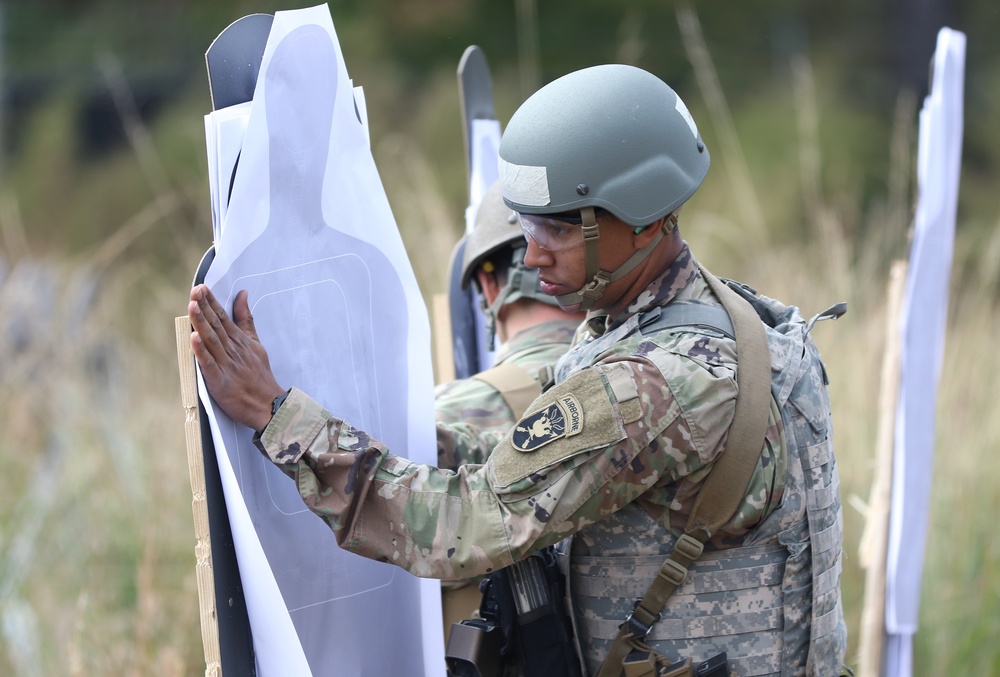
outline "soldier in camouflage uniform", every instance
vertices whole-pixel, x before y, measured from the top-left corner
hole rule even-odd
[[[542,391],[541,384],[545,379],[539,372],[551,368],[567,350],[584,314],[564,312],[552,297],[540,292],[537,271],[524,266],[523,259],[527,244],[515,213],[503,203],[500,183],[496,182],[484,195],[466,243],[461,273],[462,289],[474,283],[482,298],[490,341],[496,337],[501,341],[493,367],[471,377],[440,384],[435,391],[435,408],[438,425],[438,466],[453,470],[466,463],[483,463],[494,445],[506,434],[530,404]],[[452,624],[473,616],[480,606],[481,596],[477,587],[466,581],[446,582],[442,600],[445,634],[447,638]]]
[[[618,628],[681,533],[701,486],[724,451],[738,391],[735,342],[722,327],[697,325],[661,328],[657,318],[679,304],[717,308],[720,303],[677,228],[677,211],[700,185],[709,167],[708,153],[685,105],[663,81],[637,68],[613,65],[583,69],[544,86],[518,109],[505,130],[499,151],[504,201],[518,213],[530,240],[524,263],[538,269],[542,288],[569,310],[589,310],[586,330],[558,365],[555,386],[541,395],[482,465],[443,470],[407,461],[293,387],[272,417],[272,399],[286,393],[271,375],[249,317],[245,293],[237,297],[233,323],[204,286],[191,291],[192,344],[214,399],[232,417],[259,431],[258,447],[296,482],[304,502],[331,527],[343,549],[401,566],[417,576],[456,579],[485,574],[573,536],[566,566],[581,655],[589,673],[595,675]],[[798,309],[745,292],[765,324],[771,359],[771,400],[761,452],[737,512],[710,540],[644,640],[662,655],[701,661],[724,650],[735,675],[838,674],[847,644],[839,590],[842,520],[824,368]]]
[[[438,424],[439,467],[454,470],[463,463],[483,463],[492,445],[480,446],[476,440],[485,433],[497,432],[496,442],[507,432],[541,391],[540,370],[553,366],[567,350],[585,313],[568,313],[560,309],[555,300],[539,290],[537,271],[524,266],[523,259],[527,243],[513,211],[503,203],[498,181],[484,195],[465,249],[461,282],[463,289],[474,283],[482,296],[490,333],[502,341],[492,368],[475,376],[442,384],[435,390],[435,407]]]

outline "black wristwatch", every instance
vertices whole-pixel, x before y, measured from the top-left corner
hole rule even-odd
[[[255,430],[253,438],[253,443],[259,447],[262,452],[266,454],[266,452],[259,442],[261,436],[278,410],[291,392],[291,388],[289,390],[277,396],[272,400],[271,409],[271,418],[262,430]]]
[[[275,397],[272,402],[271,409],[271,417],[273,418],[276,413],[280,407],[286,399],[290,393],[291,389]]]

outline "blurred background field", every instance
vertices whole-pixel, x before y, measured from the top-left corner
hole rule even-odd
[[[428,0],[346,0],[329,4],[351,75],[366,91],[375,158],[425,298],[444,291],[447,256],[462,229],[466,194],[455,68],[467,44],[482,45],[493,69],[498,118],[503,122],[537,86],[573,69],[612,60],[646,67],[675,86],[692,110],[713,156],[710,178],[682,214],[681,230],[707,267],[813,313],[844,299],[851,307],[844,319],[814,329],[830,375],[846,521],[843,589],[854,660],[863,591],[858,549],[872,477],[889,265],[906,254],[915,193],[916,115],[924,95],[936,29],[945,24],[968,35],[965,138],[949,328],[939,396],[937,450],[919,630],[915,642],[915,675],[1000,674],[1000,541],[992,533],[1000,505],[1000,464],[988,455],[1000,447],[997,392],[1000,277],[1000,130],[1000,54],[989,46],[1000,24],[1000,10],[991,0],[814,3],[773,0],[742,4],[656,2]],[[252,12],[306,6],[290,2],[0,0],[0,461],[0,675],[196,675],[204,672],[195,580],[193,532],[172,319],[184,313],[191,275],[212,238],[202,118],[210,107],[202,54],[214,36],[232,20]]]

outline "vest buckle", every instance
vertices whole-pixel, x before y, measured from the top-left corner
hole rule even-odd
[[[633,611],[628,614],[619,628],[626,628],[632,639],[640,640],[644,639],[651,631],[653,625],[661,619],[661,613],[656,613],[654,617],[645,608],[641,607],[641,599],[637,599],[634,604]],[[638,611],[641,615],[650,618],[649,622],[644,622],[635,617]]]

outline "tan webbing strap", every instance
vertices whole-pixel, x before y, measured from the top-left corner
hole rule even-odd
[[[609,281],[610,274],[600,268],[599,258],[599,228],[593,207],[581,208],[582,225],[585,247],[585,286],[577,293],[581,295],[580,310],[589,310],[600,297]]]
[[[713,292],[720,298],[734,325],[737,347],[737,375],[739,388],[735,406],[734,418],[729,430],[725,452],[720,456],[696,499],[685,532],[694,535],[697,530],[707,530],[706,539],[731,519],[743,498],[763,447],[771,396],[771,365],[769,348],[763,323],[750,304],[704,268],[700,269]]]
[[[640,249],[635,251],[627,260],[611,272],[601,269],[599,259],[599,228],[593,207],[584,207],[581,212],[585,251],[585,277],[587,281],[582,289],[554,297],[563,308],[579,304],[579,310],[591,310],[608,285],[620,279],[640,265],[657,246],[661,240],[676,224],[676,217],[664,220],[663,224],[651,241]]]
[[[511,363],[505,363],[472,376],[490,385],[498,391],[512,411],[517,420],[526,412],[528,407],[542,392],[540,382],[524,369]]]
[[[748,302],[702,267],[702,275],[725,308],[733,324],[737,349],[737,366],[738,390],[733,421],[729,430],[724,453],[720,455],[697,497],[683,535],[678,540],[650,587],[622,626],[601,666],[598,677],[619,677],[622,673],[622,662],[634,646],[643,646],[642,642],[660,616],[660,612],[671,594],[685,579],[689,565],[700,556],[705,541],[731,518],[743,499],[763,447],[770,405],[770,355],[763,323]]]

